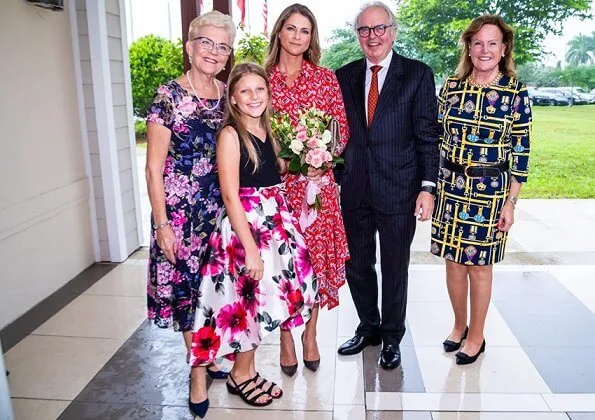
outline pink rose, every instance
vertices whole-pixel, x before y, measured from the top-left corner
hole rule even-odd
[[[170,92],[169,88],[163,85],[157,89],[157,92],[162,95],[169,96],[170,96]]]
[[[313,149],[317,148],[319,144],[318,139],[314,136],[312,136],[307,142],[307,146],[312,149]]]
[[[323,156],[324,152],[320,149],[312,149],[307,153],[306,158],[306,163],[315,168],[320,168],[324,162]]]
[[[177,111],[185,117],[186,117],[190,115],[195,112],[197,106],[192,99],[192,97],[188,96],[184,96],[180,102],[176,107]]]
[[[296,139],[302,142],[304,142],[308,140],[307,134],[305,130],[300,131],[299,129],[298,131],[296,137]],[[299,128],[299,126],[297,127]]]
[[[331,162],[332,160],[332,156],[330,152],[326,151],[324,151],[323,156],[324,161],[327,162]]]

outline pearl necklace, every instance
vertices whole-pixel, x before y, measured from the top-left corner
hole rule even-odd
[[[471,86],[482,88],[486,88],[490,86],[491,85],[495,84],[502,78],[503,74],[500,72],[498,72],[495,77],[494,79],[487,83],[481,84],[477,82],[471,76],[468,76],[467,81]]]
[[[214,80],[215,85],[217,92],[217,99],[218,97],[216,104],[211,108],[204,106],[201,105],[201,101],[199,101],[199,105],[202,110],[207,111],[212,111],[219,107],[220,101],[220,91],[219,86],[216,80]],[[186,77],[189,84],[193,92],[197,99],[201,99],[200,98],[195,89],[192,83],[190,76],[189,75],[190,71],[189,69],[186,73]],[[206,102],[206,97],[205,100]]]

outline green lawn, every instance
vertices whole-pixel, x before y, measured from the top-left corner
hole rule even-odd
[[[557,107],[533,106],[533,112],[534,116],[533,137],[531,148],[529,181],[522,187],[521,198],[595,198],[595,104],[570,107],[561,106]],[[137,146],[146,148],[146,142],[138,141]]]
[[[534,119],[533,128],[533,136],[530,155],[530,169],[528,182],[522,187],[521,198],[595,198],[595,104],[570,107],[555,107],[533,106]]]

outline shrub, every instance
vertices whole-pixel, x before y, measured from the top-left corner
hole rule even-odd
[[[181,75],[183,71],[183,53],[181,41],[175,43],[155,35],[147,35],[134,42],[129,48],[133,104],[134,115],[145,118],[148,110],[156,90],[159,86]]]
[[[238,47],[236,50],[234,57],[236,63],[245,62],[252,62],[263,65],[269,43],[265,36],[261,34],[253,35],[246,33],[238,42]]]
[[[135,133],[136,141],[138,142],[142,142],[146,141],[147,129],[146,121],[143,119],[137,119],[134,126],[135,128]]]

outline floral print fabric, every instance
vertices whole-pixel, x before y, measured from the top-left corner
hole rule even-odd
[[[339,304],[339,289],[346,281],[345,263],[349,256],[346,236],[339,203],[339,191],[332,171],[327,171],[324,176],[320,195],[322,202],[322,207],[313,223],[303,232],[312,260],[319,287],[320,306],[331,309]],[[340,125],[340,140],[334,155],[340,155],[345,148],[349,135],[348,123],[340,87],[332,70],[317,66],[305,60],[300,74],[290,87],[286,84],[286,76],[275,65],[269,76],[271,88],[271,99],[274,110],[288,113],[292,122],[297,123],[300,111],[314,107],[335,118]],[[305,178],[288,173],[283,177],[287,185],[287,197],[293,209],[295,217],[299,220],[308,182]]]
[[[282,189],[278,185],[267,187],[240,187],[240,198],[249,224],[264,263],[264,277],[258,282],[245,274],[245,253],[240,241],[233,230],[228,217],[223,212],[216,229],[211,236],[205,262],[202,268],[199,303],[196,316],[191,355],[191,366],[207,364],[222,356],[233,358],[233,353],[253,350],[271,332],[280,326],[290,328],[308,320],[317,295],[317,286],[304,239],[296,228],[296,221],[289,210]]]
[[[171,327],[180,331],[191,331],[193,326],[195,308],[197,304],[201,258],[204,253],[209,235],[213,230],[222,205],[215,164],[215,135],[222,121],[225,99],[221,99],[216,109],[209,111],[203,108],[216,106],[217,100],[201,99],[191,95],[176,82],[172,81],[159,88],[149,111],[147,121],[163,125],[171,131],[170,144],[164,167],[163,177],[167,215],[179,244],[175,265],[167,259],[157,244],[154,230],[151,235],[148,274],[148,317],[159,327]]]

